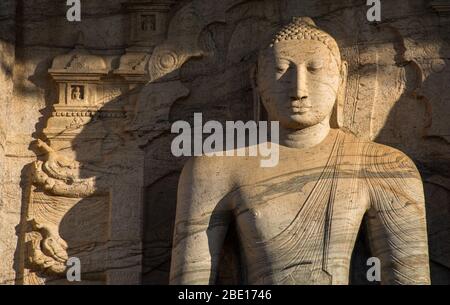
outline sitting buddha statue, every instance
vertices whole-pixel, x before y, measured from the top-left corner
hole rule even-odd
[[[279,142],[270,144],[279,146],[279,164],[273,167],[260,167],[260,157],[201,156],[190,159],[184,167],[179,181],[170,278],[171,284],[215,284],[225,237],[230,226],[234,226],[246,284],[349,284],[351,258],[360,227],[365,224],[372,256],[379,259],[381,271],[381,284],[430,284],[429,263],[423,188],[420,175],[413,162],[403,153],[393,148],[358,138],[342,129],[343,103],[348,70],[347,64],[341,57],[337,43],[329,34],[317,27],[309,17],[296,18],[276,34],[271,44],[260,51],[254,75],[254,88],[260,97],[270,121],[279,121]]]

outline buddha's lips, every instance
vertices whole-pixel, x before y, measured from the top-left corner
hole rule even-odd
[[[306,101],[294,100],[296,101],[292,101],[290,106],[289,109],[296,113],[304,113],[310,110],[312,107],[310,103]]]

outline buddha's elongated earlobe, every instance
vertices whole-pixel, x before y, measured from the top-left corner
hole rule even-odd
[[[348,69],[348,65],[346,61],[342,61],[341,65],[340,74],[340,82],[336,98],[336,100],[330,120],[330,124],[332,128],[342,128],[344,121],[344,107],[346,92],[347,81]]]
[[[250,73],[250,79],[252,87],[253,97],[253,113],[254,121],[258,123],[261,119],[261,113],[262,103],[259,92],[257,82],[257,77],[258,69],[257,65],[255,65],[251,68]]]

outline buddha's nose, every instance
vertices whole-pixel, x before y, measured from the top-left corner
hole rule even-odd
[[[296,100],[300,100],[303,101],[307,99],[308,97],[308,90],[307,73],[307,69],[301,65],[295,67],[295,68],[294,78],[291,84],[291,97]]]

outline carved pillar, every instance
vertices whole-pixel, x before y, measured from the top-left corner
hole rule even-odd
[[[105,131],[101,129],[96,129],[91,132],[82,132],[82,127],[91,122],[94,116],[106,115],[104,110],[98,112],[104,103],[103,99],[108,98],[103,96],[104,87],[100,80],[108,74],[108,69],[105,62],[102,57],[93,55],[79,45],[73,51],[55,58],[51,69],[49,69],[49,73],[57,85],[59,93],[59,98],[53,107],[54,110],[51,117],[48,121],[44,132],[53,148],[58,150],[70,147],[73,141],[81,140],[81,137],[91,140],[91,145],[98,146],[105,135]],[[72,157],[80,160],[84,158],[95,159],[98,154],[100,148],[96,147],[96,153],[88,154],[78,151],[72,150]],[[123,116],[119,107],[116,111],[111,110],[106,114],[109,116]],[[116,95],[121,95],[119,91]]]

